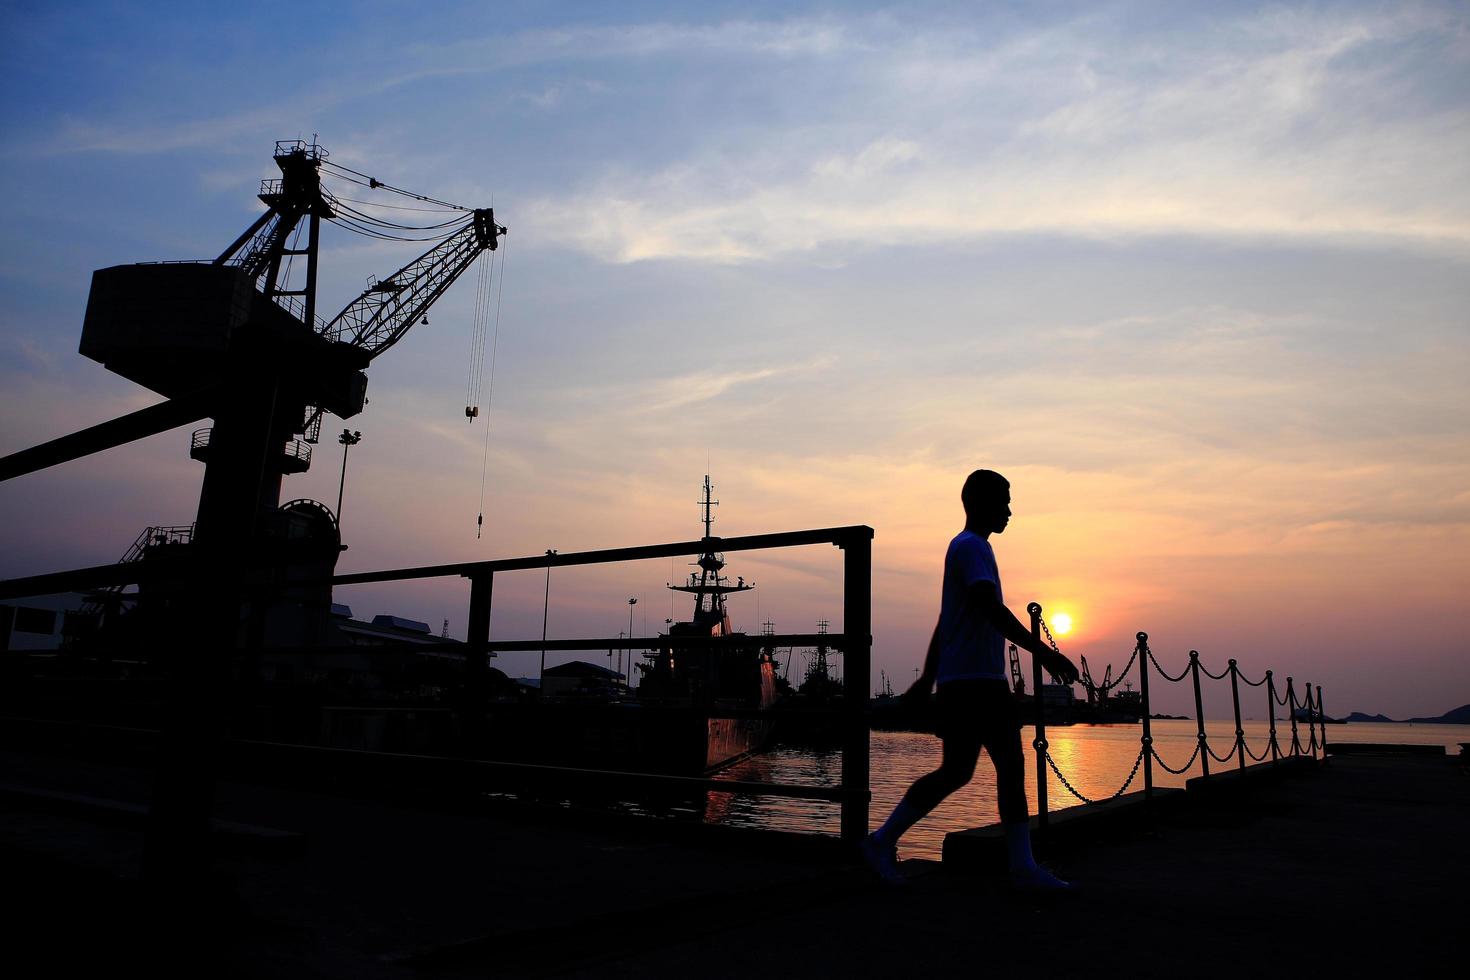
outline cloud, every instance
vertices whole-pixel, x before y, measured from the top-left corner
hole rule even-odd
[[[1470,245],[1470,159],[1457,136],[1470,128],[1470,111],[1461,100],[1445,103],[1432,91],[1457,76],[1456,57],[1438,38],[1448,18],[1423,15],[1369,18],[1348,11],[1337,17],[1248,18],[1173,48],[1162,38],[1097,36],[1091,19],[988,45],[962,31],[951,37],[910,30],[868,58],[847,102],[804,106],[767,141],[777,148],[734,151],[717,138],[647,173],[618,164],[571,194],[544,195],[531,206],[538,235],[622,263],[658,258],[740,263],[839,245],[944,243],[1002,234],[1051,233],[1106,237],[1181,233],[1232,238],[1325,240],[1349,244],[1372,240],[1446,250],[1464,258]]]
[[[777,21],[730,20],[707,24],[655,22],[621,25],[574,25],[517,32],[509,37],[497,34],[444,44],[417,45],[410,54],[423,68],[394,81],[420,78],[437,72],[490,71],[536,64],[588,61],[607,61],[716,54],[785,58],[822,57],[867,49],[870,44],[855,37],[845,24],[833,18],[793,18]]]

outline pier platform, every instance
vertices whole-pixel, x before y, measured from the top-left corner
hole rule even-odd
[[[0,750],[0,861],[6,869],[7,975],[67,975],[92,970],[244,977],[750,976],[942,976],[1001,969],[1013,975],[1241,976],[1268,973],[1424,975],[1458,959],[1466,870],[1470,865],[1470,775],[1450,757],[1346,755],[1243,794],[1211,793],[1198,805],[1170,804],[1151,819],[1113,820],[1102,832],[1061,838],[1045,859],[1081,887],[1076,894],[1041,899],[1012,894],[1001,877],[939,862],[905,861],[910,887],[884,890],[849,863],[836,841],[510,804],[451,807],[234,783],[218,786],[213,882],[187,910],[158,907],[137,877],[143,838],[136,807],[147,801],[147,772]]]

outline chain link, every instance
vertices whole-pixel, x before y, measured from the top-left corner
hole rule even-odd
[[[1266,683],[1266,679],[1264,676],[1260,682],[1250,682],[1241,671],[1240,673],[1237,667],[1237,675],[1241,681],[1251,687],[1261,687]]]
[[[1223,757],[1215,754],[1206,741],[1203,743],[1210,757],[1222,764],[1228,763],[1235,755],[1239,743],[1232,743],[1232,749]]]
[[[1121,788],[1106,798],[1096,799],[1089,798],[1080,793],[1062,773],[1048,751],[1045,756],[1048,765],[1057,778],[1072,795],[1086,804],[1095,804],[1116,799],[1125,793],[1135,778],[1144,758],[1144,751],[1141,747],[1129,775]]]
[[[1258,756],[1249,749],[1248,743],[1242,741],[1240,744],[1248,757],[1256,762],[1264,762],[1269,754],[1269,743],[1259,756]]]
[[[1086,689],[1092,692],[1104,694],[1123,683],[1137,658],[1138,652],[1137,643],[1131,653],[1128,661],[1117,678],[1109,682],[1099,684],[1090,677],[1090,670],[1086,676],[1079,676],[1078,682],[1083,684]],[[1044,617],[1038,617],[1039,622],[1048,643],[1054,652],[1061,655],[1058,645],[1050,631]]]
[[[1080,679],[1086,688],[1094,692],[1104,694],[1122,684],[1127,677],[1137,659],[1139,647],[1135,646],[1126,665],[1118,677],[1111,681],[1103,683],[1097,683],[1090,677],[1090,670]]]
[[[1043,617],[1038,616],[1038,619],[1043,631],[1050,646],[1053,651],[1059,654],[1059,649]]]
[[[1197,758],[1201,749],[1200,743],[1197,742],[1193,753],[1188,761],[1181,768],[1177,769],[1170,767],[1154,749],[1150,745],[1150,750],[1155,760],[1168,772],[1175,775],[1183,775],[1190,769]]]
[[[1218,675],[1212,673],[1205,668],[1202,661],[1200,661],[1200,670],[1208,677],[1214,680],[1222,680],[1229,676],[1230,671],[1230,667],[1228,667]]]
[[[1177,677],[1169,675],[1162,667],[1150,648],[1148,654],[1149,659],[1161,675],[1167,680],[1171,682],[1180,682],[1190,673],[1188,668]]]
[[[1276,699],[1273,694],[1273,699],[1275,699],[1277,704],[1282,706],[1286,706],[1291,698],[1290,692],[1288,692],[1288,696],[1285,698]]]

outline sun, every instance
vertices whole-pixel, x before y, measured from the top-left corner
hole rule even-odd
[[[1068,614],[1063,612],[1055,615],[1051,622],[1052,632],[1057,635],[1064,635],[1070,632],[1073,626],[1072,617]]]

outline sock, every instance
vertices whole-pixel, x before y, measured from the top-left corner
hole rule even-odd
[[[1032,851],[1028,820],[1002,824],[1008,849],[1010,871],[1029,871],[1037,867]]]
[[[902,834],[920,820],[925,814],[904,799],[896,807],[888,819],[873,835],[875,841],[886,847],[895,845]]]

